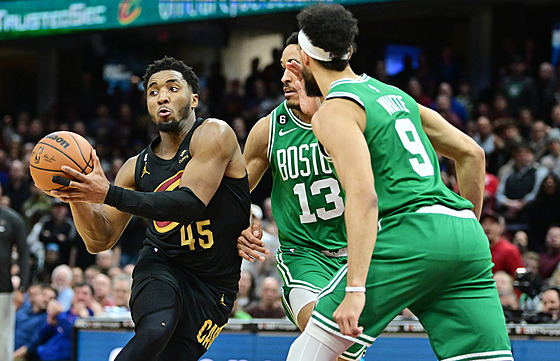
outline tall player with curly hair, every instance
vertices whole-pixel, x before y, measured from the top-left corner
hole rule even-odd
[[[326,98],[312,120],[312,126],[323,151],[332,161],[338,177],[346,193],[345,214],[348,242],[348,264],[341,269],[319,295],[310,321],[305,331],[293,344],[288,357],[289,361],[333,360],[353,343],[369,346],[401,309],[408,308],[417,316],[427,332],[437,359],[450,361],[487,360],[513,361],[504,317],[491,271],[492,265],[487,239],[478,221],[482,206],[484,179],[484,152],[471,138],[456,129],[437,113],[416,103],[410,96],[399,89],[365,75],[356,75],[349,65],[353,41],[358,32],[357,21],[349,11],[339,5],[318,4],[303,9],[298,16],[300,29],[298,39],[302,57],[302,67],[291,63],[287,66],[302,76],[308,93],[318,90]],[[441,180],[436,151],[456,161],[460,196],[448,189]]]

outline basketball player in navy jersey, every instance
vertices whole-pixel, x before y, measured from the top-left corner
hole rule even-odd
[[[132,216],[137,215],[151,220],[133,276],[131,311],[135,326],[135,335],[123,349],[115,360],[199,360],[227,322],[236,296],[242,258],[237,255],[237,236],[249,225],[250,199],[245,164],[234,132],[225,122],[215,119],[197,119],[194,110],[198,104],[198,78],[191,68],[180,61],[166,57],[149,65],[144,78],[148,110],[159,131],[159,136],[140,154],[129,159],[118,172],[114,184],[110,184],[105,178],[98,158],[94,155],[94,171],[85,176],[63,166],[64,171],[77,179],[69,183],[70,190],[53,192],[52,195],[70,203],[76,226],[90,252],[96,253],[109,249],[116,243]]]

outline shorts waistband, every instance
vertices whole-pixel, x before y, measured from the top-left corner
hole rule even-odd
[[[340,249],[331,251],[329,250],[322,250],[319,252],[328,257],[336,258],[339,257],[347,257],[348,255],[348,247],[345,247]]]
[[[418,209],[415,213],[424,213],[439,214],[443,214],[461,218],[477,219],[473,211],[469,209],[458,210],[454,209],[438,204],[438,205],[425,206]]]

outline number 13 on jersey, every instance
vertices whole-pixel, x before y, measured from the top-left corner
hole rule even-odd
[[[340,187],[338,181],[333,178],[325,178],[313,182],[310,187],[311,196],[318,196],[324,188],[328,191],[324,196],[324,200],[319,204],[324,205],[331,204],[328,210],[324,207],[318,207],[313,214],[310,209],[310,204],[305,184],[300,182],[293,187],[293,192],[298,197],[302,213],[299,217],[302,224],[317,222],[317,217],[323,220],[327,220],[342,215],[344,211],[344,203],[342,198],[340,195]]]

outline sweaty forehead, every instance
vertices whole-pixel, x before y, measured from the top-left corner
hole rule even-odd
[[[148,87],[155,83],[160,85],[172,80],[179,81],[185,83],[187,83],[186,82],[181,73],[175,70],[163,70],[153,74],[149,79],[148,83]]]
[[[295,60],[301,63],[301,55],[300,50],[297,44],[290,44],[283,51],[281,60],[282,64],[286,64],[287,62],[291,60]]]

